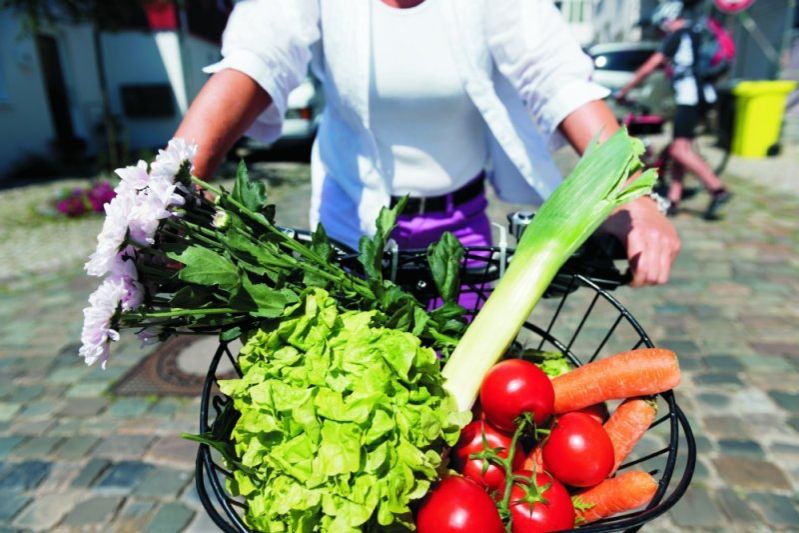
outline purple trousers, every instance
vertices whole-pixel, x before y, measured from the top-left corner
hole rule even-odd
[[[448,231],[457,237],[465,247],[491,246],[492,242],[490,222],[486,213],[487,202],[486,195],[482,193],[475,198],[456,206],[452,206],[452,202],[447,202],[451,207],[443,212],[416,215],[404,214],[399,216],[396,227],[392,234],[400,249],[423,249],[440,238],[443,233]],[[483,300],[481,294],[463,286],[458,302],[469,311],[478,310]],[[441,302],[431,302],[431,307],[438,306]]]

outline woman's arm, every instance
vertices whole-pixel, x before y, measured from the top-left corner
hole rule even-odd
[[[680,240],[674,227],[658,209],[653,200],[644,196],[621,207],[607,220],[601,229],[614,235],[624,243],[633,275],[632,285],[637,286],[667,283],[672,264],[680,251]],[[567,116],[559,127],[560,131],[581,155],[591,141],[598,133],[600,141],[607,138],[620,127],[610,108],[603,101],[593,101],[581,106]]]
[[[259,115],[271,104],[271,96],[246,74],[230,69],[225,69],[213,75],[206,83],[193,102],[174,136],[198,143],[198,150],[194,162],[194,174],[204,179],[210,178],[218,167],[225,155]]]

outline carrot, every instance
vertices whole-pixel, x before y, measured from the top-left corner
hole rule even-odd
[[[615,461],[611,474],[616,471],[653,422],[657,413],[657,404],[653,399],[641,398],[630,398],[619,405],[605,424],[604,427],[613,445]]]
[[[580,524],[590,523],[619,513],[632,510],[645,505],[651,501],[659,485],[650,474],[640,471],[630,471],[606,480],[574,497],[575,511]]]
[[[543,441],[541,441],[532,449],[525,459],[522,468],[524,470],[529,470],[535,472],[544,472],[544,464],[542,451],[543,449]]]
[[[676,387],[680,381],[680,370],[675,353],[667,349],[650,348],[624,352],[585,365],[552,380],[555,393],[554,413],[563,413],[581,409],[590,405],[613,399],[625,399],[631,397],[653,395]]]

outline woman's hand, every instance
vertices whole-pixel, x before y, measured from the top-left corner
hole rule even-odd
[[[670,221],[660,212],[652,198],[640,198],[621,207],[606,221],[601,229],[616,236],[625,246],[633,278],[631,285],[636,286],[663,284],[668,281],[672,265],[678,255],[681,246],[679,236]]]

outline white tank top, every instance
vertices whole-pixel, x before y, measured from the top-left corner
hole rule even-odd
[[[370,126],[376,139],[387,177],[391,181],[393,195],[431,196],[449,193],[463,186],[483,170],[487,157],[487,150],[483,119],[466,92],[452,60],[437,9],[432,4],[438,0],[427,0],[412,8],[401,9],[388,6],[380,0],[372,0],[373,10],[371,33],[373,63],[370,69]]]

